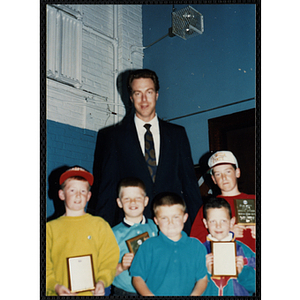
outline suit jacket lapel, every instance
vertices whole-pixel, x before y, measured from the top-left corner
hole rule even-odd
[[[148,169],[147,164],[144,157],[139,140],[136,128],[133,117],[128,123],[126,127],[125,134],[125,141],[127,144],[132,150],[132,157],[137,160],[138,164],[139,164],[144,167],[143,168],[149,172]],[[149,175],[150,177],[150,172]]]
[[[172,150],[170,147],[170,142],[169,144],[170,139],[170,135],[165,125],[165,122],[160,119],[157,120],[159,120],[160,140],[160,152],[159,163],[157,167],[156,176],[156,180],[159,179],[158,177],[161,171],[159,171],[164,169],[164,164],[165,164],[167,160],[167,156],[169,155]]]

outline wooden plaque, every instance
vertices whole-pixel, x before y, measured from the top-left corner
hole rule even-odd
[[[253,199],[234,199],[235,207],[236,219],[236,223],[242,225],[255,225],[256,223],[256,217],[255,200]]]
[[[213,261],[214,261],[212,269],[212,276],[224,276],[237,277],[238,273],[237,274],[236,257],[236,243],[234,242],[213,242],[212,240],[211,245],[211,251],[213,254]]]
[[[128,240],[126,240],[126,243],[128,248],[130,252],[135,254],[140,246],[149,236],[148,232],[145,232]]]
[[[81,292],[95,289],[94,269],[93,267],[92,254],[67,258],[68,271],[69,279],[69,288],[73,293],[77,292]]]

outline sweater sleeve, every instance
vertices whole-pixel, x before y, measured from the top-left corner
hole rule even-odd
[[[180,173],[182,185],[182,190],[185,201],[187,205],[188,212],[191,223],[193,223],[195,219],[198,210],[199,210],[203,203],[201,196],[200,190],[197,182],[197,178],[195,174],[192,158],[189,140],[184,127],[178,133],[179,137],[178,137],[180,149],[179,174]]]
[[[102,236],[98,254],[98,259],[97,272],[95,275],[96,283],[100,280],[104,282],[105,287],[110,286],[114,279],[119,258],[119,248],[116,240],[112,230],[108,223],[105,221],[102,225],[101,236]]]
[[[247,263],[243,268],[241,273],[239,274],[237,279],[238,283],[242,285],[249,293],[249,294],[253,294],[255,292],[256,274],[255,268],[256,262],[256,256],[254,252],[246,245],[239,241],[236,241],[237,245],[237,255],[242,255],[247,262]]]
[[[52,295],[57,296],[56,292],[55,291],[56,280],[54,274],[54,268],[51,254],[52,246],[52,235],[51,228],[47,222],[46,225],[46,293],[47,297]]]
[[[112,226],[116,225],[115,221],[117,217],[116,213],[117,211],[117,204],[115,200],[117,197],[117,184],[119,180],[118,153],[115,149],[116,149],[114,136],[115,132],[115,127],[107,127],[99,131],[97,137],[96,146],[94,154],[94,162],[93,167],[94,183],[92,187],[92,195],[87,207],[87,212],[93,215],[102,217],[104,219]]]
[[[255,270],[251,267],[247,265],[245,266],[244,266],[242,271],[239,275],[237,279],[238,283],[242,285],[249,293],[249,294],[253,294],[255,291],[256,274]]]
[[[239,241],[236,241],[237,245],[239,245],[237,249],[237,255],[243,255],[244,257],[244,264],[255,269],[256,269],[256,254],[246,245]]]

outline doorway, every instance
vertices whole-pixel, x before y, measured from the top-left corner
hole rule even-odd
[[[255,108],[215,118],[208,120],[209,136],[209,143],[210,151],[227,150],[231,151],[236,156],[241,172],[241,176],[238,181],[239,189],[242,192],[249,194],[255,194],[255,172],[256,168],[255,163],[256,162],[255,155],[256,151],[255,128]]]

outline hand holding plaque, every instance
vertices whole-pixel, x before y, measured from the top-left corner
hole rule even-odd
[[[143,233],[126,241],[127,246],[130,252],[135,254],[140,246],[149,236],[148,232],[144,232],[146,233]]]
[[[93,267],[92,254],[88,255],[67,258],[68,271],[69,277],[69,286],[71,293],[80,292],[91,290],[95,290],[94,270]]]
[[[236,252],[236,243],[234,242],[211,242],[211,251],[213,254],[213,259],[212,276],[224,276],[237,277]]]
[[[234,199],[236,216],[236,223],[239,225],[255,225],[256,223],[256,217],[255,200],[253,199]]]

